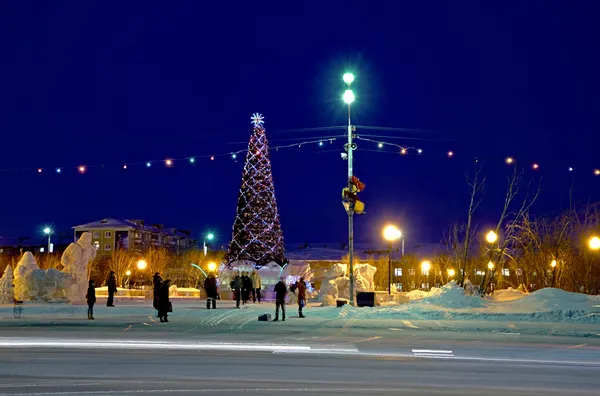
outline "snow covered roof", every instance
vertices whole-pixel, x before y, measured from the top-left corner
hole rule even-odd
[[[314,243],[307,245],[298,243],[286,245],[285,255],[288,260],[327,260],[338,261],[348,254],[348,248],[339,243],[335,244]],[[415,255],[419,257],[432,257],[436,255],[447,251],[447,247],[440,243],[422,243],[412,244],[406,243],[404,251],[405,255]],[[354,247],[355,257],[358,259],[365,259],[369,256],[376,256],[376,251],[385,251],[387,246],[383,242],[379,245],[368,243],[355,243]],[[392,259],[398,259],[401,257],[401,246],[397,243],[392,253]]]
[[[106,218],[101,220],[100,220],[76,226],[72,227],[75,229],[82,228],[90,229],[91,228],[122,228],[141,229],[145,228],[144,226],[132,221],[128,220],[120,219]]]
[[[181,230],[174,228],[165,228],[159,224],[146,224],[141,220],[134,220],[122,219],[107,218],[100,220],[72,227],[74,229],[84,230],[91,229],[103,229],[107,228],[120,229],[141,230],[150,232],[189,238],[191,235],[189,231]]]

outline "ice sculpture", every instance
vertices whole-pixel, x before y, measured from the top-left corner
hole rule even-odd
[[[0,278],[0,304],[6,304],[13,303],[14,294],[13,289],[13,278],[12,269],[9,264],[6,268],[2,278]]]
[[[350,295],[349,288],[350,282],[347,273],[347,264],[338,263],[333,265],[327,273],[322,281],[320,290],[317,299],[321,301],[324,306],[328,306],[335,305],[337,299],[348,299]],[[373,278],[377,268],[368,264],[356,264],[354,267],[355,292],[365,292],[374,291],[374,283]]]
[[[92,234],[89,232],[84,232],[77,242],[70,244],[62,255],[61,262],[63,266],[63,273],[69,274],[74,281],[67,291],[67,295],[71,302],[84,302],[86,293],[88,286],[88,267],[91,260],[95,258],[96,254],[96,250],[92,245]]]
[[[46,271],[39,269],[36,260],[31,252],[25,252],[16,267],[13,273],[14,295],[14,299],[22,300],[60,298],[64,298],[64,290],[72,286],[75,280],[69,274],[63,273],[53,268]]]

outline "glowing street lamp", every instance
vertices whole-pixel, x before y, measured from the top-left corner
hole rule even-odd
[[[496,243],[498,239],[498,236],[496,232],[492,230],[486,234],[486,241],[491,244]]]
[[[214,234],[212,233],[208,233],[205,237],[204,239],[203,246],[204,255],[206,256],[208,251],[208,246],[206,242],[208,240],[209,242],[213,240],[214,238]]]
[[[383,237],[388,243],[388,294],[392,295],[391,294],[392,274],[392,264],[391,260],[392,246],[393,242],[399,240],[402,236],[402,232],[396,227],[392,225],[389,225],[384,228],[382,233]]]
[[[351,89],[347,89],[344,93],[343,96],[343,100],[346,104],[350,105],[351,104],[355,101],[355,96],[352,90]]]
[[[454,278],[455,274],[455,270],[451,268],[449,269],[448,270],[448,274],[450,278]]]
[[[589,239],[588,244],[589,248],[593,251],[597,251],[600,250],[600,239],[598,236],[594,236]]]
[[[495,268],[495,264],[494,263],[490,261],[487,266],[490,271],[491,271]]]
[[[429,275],[429,272],[431,268],[431,262],[426,260],[421,263],[421,268],[423,276],[424,275]]]
[[[127,276],[131,276],[131,270],[126,270],[125,275]]]
[[[557,262],[556,260],[552,260],[551,264],[550,264],[553,270],[552,285],[551,287],[553,288],[555,287],[556,271],[557,266]]]
[[[147,263],[144,259],[140,259],[136,264],[137,268],[142,271],[146,269],[147,267]]]
[[[53,232],[52,228],[46,227],[43,229],[44,234],[48,235],[47,251],[47,255],[51,254],[50,253],[51,247],[51,236]]]
[[[214,272],[215,271],[217,266],[215,262],[209,262],[208,264],[208,268],[210,272]]]
[[[348,85],[350,85],[354,80],[354,75],[351,73],[345,73],[343,76],[343,81]]]

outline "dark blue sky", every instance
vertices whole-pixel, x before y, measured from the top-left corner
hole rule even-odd
[[[71,225],[109,217],[137,218],[200,232],[213,228],[225,243],[230,236],[243,164],[226,157],[199,161],[193,166],[179,162],[170,170],[158,165],[121,170],[119,164],[242,150],[251,133],[250,114],[263,112],[271,146],[288,143],[285,139],[337,134],[344,131],[281,132],[288,129],[336,126],[345,124],[341,74],[348,69],[356,73],[354,123],[360,125],[427,129],[428,133],[385,131],[387,135],[437,138],[433,141],[385,140],[423,147],[423,156],[403,156],[358,150],[354,172],[368,185],[362,195],[368,214],[357,219],[357,238],[376,240],[385,221],[399,223],[411,240],[436,241],[451,222],[463,219],[467,200],[464,173],[477,155],[484,163],[488,178],[480,220],[492,221],[499,208],[507,171],[502,158],[511,154],[526,168],[539,161],[544,189],[535,213],[555,212],[565,205],[571,179],[574,175],[578,202],[598,201],[600,178],[593,178],[592,169],[599,167],[597,122],[599,113],[598,2],[472,2],[332,1],[287,2],[133,2],[104,2],[100,7],[89,2],[3,2],[0,6],[0,128],[2,147],[0,169],[21,169],[17,172],[0,171],[0,235],[34,235],[47,223],[66,233]],[[286,241],[344,241],[347,219],[339,200],[347,164],[340,159],[341,142],[330,146],[287,149],[272,153],[276,192]],[[80,175],[74,169],[79,164],[104,166]],[[374,144],[358,143],[360,148],[377,150]],[[43,166],[43,174],[22,171]],[[457,153],[451,161],[444,155],[449,149]],[[52,171],[55,166],[65,167],[60,176]]]

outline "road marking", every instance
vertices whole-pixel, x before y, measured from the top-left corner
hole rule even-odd
[[[125,332],[129,331],[132,327],[132,325],[129,325],[128,327],[124,329]]]
[[[410,328],[418,329],[419,327],[416,326],[409,321],[407,320],[402,320],[401,322],[406,326]]]
[[[124,394],[179,393],[269,393],[280,393],[297,392],[326,394],[332,392],[338,393],[361,392],[365,393],[369,392],[397,394],[399,389],[347,388],[231,388],[227,389],[223,388],[215,388],[211,389],[203,388],[197,388],[195,389],[145,389],[123,390],[107,390],[85,391],[61,391],[51,392],[21,393],[0,393],[0,396],[46,396],[79,395],[101,395]],[[409,389],[401,389],[404,391]]]
[[[361,340],[355,341],[351,341],[348,343],[359,343],[371,341],[383,338],[380,336],[373,336],[375,337],[368,338]]]
[[[577,349],[585,346],[588,344],[578,344],[580,345],[571,346],[566,349]]]

